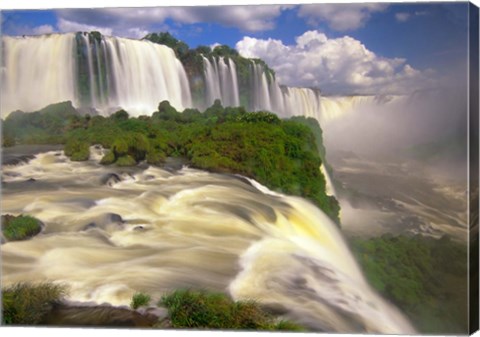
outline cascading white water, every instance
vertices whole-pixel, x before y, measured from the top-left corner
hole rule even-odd
[[[252,62],[252,71],[253,75],[252,82],[252,89],[251,87],[252,96],[251,109],[255,111],[262,110],[276,112],[272,110],[271,101],[267,78],[263,66],[259,64]]]
[[[191,106],[191,97],[187,76],[181,63],[170,48],[147,41],[141,41],[123,38],[102,36],[100,41],[84,33],[79,33],[81,42],[77,44],[76,34],[56,34],[40,36],[18,37],[3,37],[2,87],[2,97],[1,108],[3,117],[15,110],[34,111],[54,103],[69,100],[77,107],[83,105],[94,108],[103,113],[109,113],[112,109],[123,108],[132,115],[151,114],[162,100],[169,100],[172,106],[180,110]],[[82,67],[76,63],[77,47],[84,50],[79,50],[79,55],[85,55],[86,64]],[[80,85],[78,72],[80,68],[85,68],[87,82]],[[89,97],[81,97],[82,90]],[[81,85],[89,87],[80,89]]]
[[[75,59],[71,56],[76,54],[75,34],[54,34],[33,37],[15,37],[3,36],[2,41],[2,51],[1,108],[1,117],[5,117],[14,110],[33,111],[41,109],[50,104],[69,100],[76,105],[77,99]]]
[[[206,94],[205,101],[207,106],[211,106],[217,98],[220,100],[224,106],[239,106],[239,94],[237,74],[234,62],[230,59],[228,59],[228,66],[224,57],[213,58],[213,61],[203,56],[204,71],[206,90]]]
[[[391,96],[384,100],[376,96],[322,96],[318,90],[307,88],[299,88],[295,87],[281,86],[274,77],[268,81],[263,65],[252,63],[252,80],[251,109],[257,111],[262,110],[271,111],[282,117],[300,116],[311,117],[317,119],[322,127],[331,120],[338,118],[352,111],[360,106],[367,108],[371,106],[377,106],[380,104],[390,104],[390,102],[396,100],[399,96]]]
[[[96,96],[97,98],[97,87],[95,81],[95,69],[93,63],[93,55],[92,48],[90,43],[90,39],[88,34],[82,34],[82,38],[86,47],[87,55],[88,75],[89,81],[90,97],[90,101],[93,107],[98,107],[97,101]]]
[[[159,102],[167,100],[177,109],[181,111],[185,108],[191,106],[191,99],[187,76],[182,65],[170,48],[147,41],[142,41],[113,37],[103,37],[107,54],[109,58],[107,65],[110,81],[109,86],[113,89],[108,97],[109,101],[106,106],[98,105],[93,101],[94,107],[100,110],[105,110],[112,107],[121,107],[126,110],[132,115],[149,114],[156,110]],[[89,69],[89,73],[94,70]]]
[[[70,288],[69,299],[80,301],[108,302],[118,305],[128,305],[133,294],[139,291],[149,293],[155,303],[164,292],[180,288],[203,288],[230,293],[234,299],[253,299],[265,305],[284,308],[286,318],[295,320],[314,330],[334,332],[413,333],[413,328],[397,310],[374,293],[365,280],[335,224],[320,210],[303,199],[275,193],[255,182],[249,184],[243,179],[185,168],[175,173],[152,167],[131,169],[127,172],[97,164],[102,150],[92,148],[89,162],[72,162],[60,152],[48,152],[37,155],[29,163],[16,166],[5,166],[2,171],[3,187],[3,212],[12,214],[27,213],[38,218],[47,225],[43,233],[27,241],[9,242],[2,245],[2,284],[7,285],[21,281],[51,281],[66,284]]]

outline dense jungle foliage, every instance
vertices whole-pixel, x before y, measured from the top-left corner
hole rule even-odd
[[[385,236],[368,239],[351,239],[352,249],[365,273],[370,284],[382,295],[400,308],[412,322],[419,332],[440,334],[451,333],[463,334],[468,330],[467,247],[463,244],[452,240],[447,236],[437,239],[420,236]]]

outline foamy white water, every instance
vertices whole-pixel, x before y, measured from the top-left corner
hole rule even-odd
[[[12,37],[6,36],[2,37],[1,94],[1,116],[4,117],[9,113],[15,110],[33,111],[38,110],[50,104],[69,100],[76,104],[76,98],[75,63],[73,57],[76,47],[74,34],[53,34],[34,37]]]
[[[2,37],[2,46],[4,58],[2,66],[2,97],[1,114],[3,118],[16,109],[29,112],[38,110],[50,104],[70,100],[77,107],[83,106],[92,107],[105,114],[113,112],[120,108],[127,110],[131,115],[152,114],[157,108],[160,101],[167,100],[180,111],[191,106],[191,96],[187,77],[184,69],[171,48],[150,42],[123,38],[102,36],[100,42],[83,33],[76,33],[21,37]],[[86,64],[81,66],[77,54],[85,56]],[[84,74],[79,73],[79,69],[85,69]],[[82,91],[86,93],[88,97],[82,97]],[[80,88],[81,84],[88,88]]]
[[[59,151],[39,154],[26,165],[3,167],[3,212],[12,214],[29,213],[46,223],[45,231],[31,240],[5,243],[1,248],[3,266],[2,281],[4,285],[22,281],[50,281],[67,284],[70,288],[70,300],[105,302],[120,305],[129,304],[132,295],[139,291],[150,293],[155,301],[166,291],[181,288],[203,288],[230,293],[234,299],[254,299],[263,304],[283,308],[286,318],[294,319],[315,330],[342,332],[411,333],[414,329],[397,310],[374,293],[366,282],[335,224],[322,212],[304,199],[274,193],[257,183],[253,186],[243,179],[185,168],[175,173],[153,167],[123,170],[99,165],[97,161],[101,156],[101,150],[92,148],[91,160],[84,163],[72,162]]]

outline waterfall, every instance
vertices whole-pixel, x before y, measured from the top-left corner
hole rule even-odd
[[[263,65],[252,62],[252,72],[253,74],[251,82],[252,82],[251,87],[251,99],[250,106],[251,110],[257,111],[259,110],[272,111],[269,91],[267,78],[264,69]]]
[[[164,293],[180,288],[207,289],[228,293],[236,300],[252,299],[263,305],[284,310],[285,316],[315,331],[400,334],[415,332],[407,320],[391,305],[385,301],[370,288],[336,225],[319,209],[304,199],[276,193],[254,181],[250,184],[244,179],[185,168],[178,172],[166,171],[156,167],[138,167],[126,173],[122,169],[100,165],[101,150],[93,148],[88,162],[72,162],[60,151],[40,153],[27,163],[3,167],[2,210],[10,215],[27,212],[45,223],[45,232],[27,241],[8,242],[2,246],[2,285],[7,286],[17,282],[52,281],[67,285],[69,289],[68,299],[75,301],[109,302],[115,305],[128,305],[134,293],[141,291],[152,295],[152,303],[156,303]],[[113,181],[106,180],[113,174],[119,178]],[[36,184],[26,182],[35,178]]]
[[[206,96],[205,98],[206,106],[211,106],[217,98],[220,100],[224,106],[240,106],[237,74],[235,64],[230,58],[226,62],[224,57],[213,58],[213,61],[203,56],[204,71],[206,90]]]
[[[110,57],[110,63],[108,69],[111,75],[111,84],[114,88],[109,106],[118,106],[123,108],[133,115],[150,114],[155,111],[159,103],[164,100],[168,100],[178,111],[191,106],[191,96],[187,77],[182,65],[170,48],[150,42],[110,37],[104,37],[107,53]]]
[[[65,34],[59,35],[55,34],[32,37],[15,37],[3,36],[2,41],[1,108],[1,114],[3,118],[14,110],[35,111],[53,103],[69,100],[77,104],[77,90],[75,78],[76,69],[75,60],[72,56],[76,54],[75,34]]]
[[[180,110],[191,106],[191,97],[187,76],[181,63],[170,48],[147,41],[142,41],[123,38],[100,36],[84,33],[75,34],[57,34],[23,37],[2,37],[3,60],[2,65],[2,95],[1,110],[3,118],[13,110],[34,111],[53,103],[69,100],[77,107],[95,108],[102,113],[107,114],[118,108],[123,108],[132,115],[151,114],[162,100],[169,100],[172,106]],[[233,98],[229,103],[236,103]]]

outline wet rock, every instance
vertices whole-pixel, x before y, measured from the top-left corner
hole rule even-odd
[[[152,327],[159,323],[159,317],[147,311],[143,313],[129,309],[125,307],[116,307],[108,305],[87,306],[81,305],[70,305],[63,303],[59,303],[54,305],[52,309],[46,316],[40,324],[41,325],[70,326],[87,326],[110,327]]]
[[[90,220],[83,228],[83,230],[87,230],[97,228],[107,230],[108,228],[112,229],[113,228],[122,228],[125,221],[123,219],[119,214],[113,213],[106,213],[93,218],[88,219]]]
[[[90,223],[84,227],[84,230],[88,230],[90,229],[97,228],[97,225],[93,222],[91,223]]]
[[[109,217],[111,222],[118,222],[123,223],[124,221],[120,215],[113,213],[109,213],[105,216]]]
[[[101,177],[101,184],[111,186],[121,181],[122,180],[119,175],[118,175],[114,173],[110,173]]]
[[[31,160],[35,158],[35,156],[33,155],[21,155],[21,156],[10,158],[4,161],[3,164],[4,165],[16,165],[25,164],[27,163]]]

